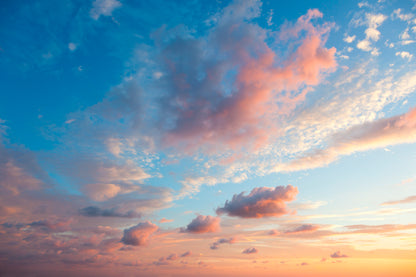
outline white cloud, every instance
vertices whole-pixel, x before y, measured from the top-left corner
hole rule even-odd
[[[400,39],[405,40],[406,40],[410,38],[409,32],[408,34],[409,28],[406,28],[399,36]]]
[[[117,8],[121,7],[122,4],[119,1],[115,0],[95,0],[97,1],[93,2],[93,6],[91,10],[90,11],[90,15],[93,19],[98,20],[101,15],[107,16],[111,16],[113,11]]]
[[[408,59],[410,61],[412,59],[413,55],[408,52],[404,51],[400,52],[396,52],[396,56],[399,56],[403,58],[404,59]]]
[[[353,36],[346,36],[343,40],[348,43],[351,43],[355,40],[356,36],[355,35]]]
[[[365,39],[358,42],[357,47],[357,48],[367,52],[371,52],[372,55],[376,55],[376,56],[380,54],[378,50],[378,49],[372,47],[371,42],[371,41],[375,41],[375,42],[379,40],[381,34],[379,30],[377,29],[387,18],[388,17],[382,14],[371,14],[367,13],[366,16],[366,20],[359,25],[367,25],[368,27],[365,31]]]
[[[402,14],[402,10],[400,8],[395,10],[394,9],[393,15],[392,13],[393,18],[398,18],[403,21],[410,21],[414,16],[414,15],[410,13],[408,14]]]
[[[369,40],[363,40],[357,43],[357,48],[367,52],[372,50],[371,44]]]

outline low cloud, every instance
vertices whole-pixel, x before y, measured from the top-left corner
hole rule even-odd
[[[124,213],[119,211],[115,208],[109,209],[103,209],[99,207],[95,206],[89,206],[79,210],[80,215],[82,215],[88,217],[114,217],[135,218],[139,218],[143,215],[134,211],[129,211]]]
[[[190,224],[188,224],[186,228],[182,228],[180,232],[199,233],[211,233],[216,232],[220,230],[220,218],[211,216],[198,215],[195,219],[192,220]]]
[[[210,249],[214,250],[218,249],[220,244],[226,244],[224,243],[231,244],[232,244],[236,242],[237,241],[236,238],[232,237],[233,238],[223,238],[219,239],[210,246]]]
[[[140,223],[139,224],[130,228],[124,230],[124,234],[121,240],[124,244],[128,245],[139,246],[146,245],[152,235],[158,230],[158,226],[149,221],[144,222]]]
[[[253,247],[249,248],[248,248],[242,251],[243,254],[253,254],[258,253],[258,249],[257,249]]]
[[[319,225],[307,224],[303,224],[293,229],[285,231],[284,233],[287,234],[297,234],[311,232],[315,231],[319,229]]]
[[[346,258],[350,256],[343,254],[339,251],[337,251],[330,255],[331,258]]]
[[[290,185],[286,186],[278,186],[274,188],[266,187],[261,187],[255,188],[246,196],[244,192],[234,195],[231,201],[226,201],[224,207],[218,208],[216,211],[218,215],[226,214],[230,216],[235,216],[245,218],[257,218],[277,216],[281,216],[288,213],[286,207],[286,203],[294,200],[298,192],[297,188]]]

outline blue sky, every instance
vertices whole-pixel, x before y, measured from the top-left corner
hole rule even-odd
[[[191,276],[201,269],[208,276],[217,270],[234,277],[228,267],[245,261],[243,248],[254,247],[253,256],[256,261],[273,261],[264,270],[264,277],[273,274],[273,265],[284,264],[271,251],[279,253],[281,239],[293,253],[285,258],[287,263],[296,266],[305,263],[314,267],[309,276],[316,276],[322,257],[311,257],[315,246],[322,244],[329,255],[340,251],[352,259],[337,269],[358,270],[360,263],[352,258],[363,259],[371,269],[375,264],[364,256],[367,250],[379,251],[379,258],[392,260],[399,253],[403,259],[403,277],[413,268],[405,262],[414,259],[415,237],[414,219],[416,186],[416,93],[415,45],[416,41],[416,1],[255,1],[152,1],[102,0],[24,1],[4,1],[0,8],[0,221],[1,230],[0,244],[7,251],[0,253],[0,264],[7,264],[10,272],[18,274],[16,265],[22,260],[24,271],[41,270],[33,266],[55,255],[50,270],[66,270],[70,261],[89,277],[92,263],[119,268],[129,276],[132,269],[124,265],[134,263],[144,277],[150,269],[165,275],[167,271]],[[207,240],[230,246],[221,252],[206,248]],[[177,258],[167,258],[161,249],[177,253]],[[22,236],[33,237],[24,244],[15,239]],[[24,258],[29,245],[34,258]],[[294,276],[294,269],[289,267],[281,271]],[[181,268],[178,257],[189,260]],[[246,275],[254,268],[242,265]],[[71,253],[72,248],[83,249],[80,254]],[[336,274],[337,270],[328,266],[328,274]],[[272,229],[279,233],[277,237],[268,232]],[[180,256],[188,250],[194,254]],[[149,255],[141,255],[144,247]]]

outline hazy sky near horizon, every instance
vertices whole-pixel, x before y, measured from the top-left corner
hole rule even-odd
[[[200,1],[64,0],[14,1],[4,0],[0,5],[0,275],[19,276],[229,276],[413,276],[416,270],[416,2],[400,0],[356,1]]]

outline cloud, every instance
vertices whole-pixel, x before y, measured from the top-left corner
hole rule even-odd
[[[387,233],[405,230],[411,230],[416,229],[416,224],[409,224],[405,225],[397,224],[386,224],[382,225],[349,225],[344,227],[348,229],[353,231],[347,232],[345,233],[350,233],[369,234],[374,234]]]
[[[188,257],[192,255],[192,252],[190,251],[188,251],[180,255],[180,257]]]
[[[218,208],[216,211],[218,215],[225,214],[232,216],[236,216],[244,218],[256,218],[276,216],[281,216],[288,213],[285,202],[293,201],[298,192],[297,188],[290,185],[286,186],[278,186],[274,188],[266,187],[261,187],[255,188],[246,196],[244,192],[234,195],[231,201],[226,201],[224,207]]]
[[[83,187],[83,189],[89,197],[95,201],[104,201],[114,197],[121,191],[121,187],[117,185],[113,184],[88,184]]]
[[[172,261],[178,259],[178,255],[176,254],[171,254],[165,258],[167,259],[165,260],[169,260]]]
[[[293,229],[285,231],[284,233],[287,234],[297,234],[311,232],[315,231],[319,229],[319,225],[307,224],[303,224]]]
[[[72,222],[72,220],[65,220],[67,221],[59,220],[54,221],[46,220],[38,220],[40,221],[35,221],[27,225],[33,228],[38,229],[44,232],[61,232],[66,231],[71,229],[69,227]]]
[[[117,8],[121,7],[122,5],[119,1],[115,0],[95,0],[92,5],[93,5],[92,9],[90,11],[90,15],[93,19],[98,20],[101,15],[106,16],[111,16],[113,11]]]
[[[376,56],[379,55],[378,49],[377,48],[373,48],[371,44],[371,41],[377,42],[379,39],[381,34],[379,30],[377,29],[387,18],[388,17],[382,14],[374,14],[366,13],[366,20],[362,23],[368,27],[365,31],[365,39],[358,42],[357,44],[357,48],[367,52],[371,51],[371,54]]]
[[[337,251],[330,255],[331,258],[345,258],[350,257],[346,255],[341,253],[340,251]]]
[[[216,232],[220,230],[220,218],[211,216],[198,215],[195,219],[192,220],[190,224],[188,224],[186,228],[182,228],[180,232],[199,233],[197,234],[205,233],[209,233]]]
[[[233,238],[223,238],[219,239],[210,246],[210,249],[214,250],[218,249],[220,244],[229,243],[227,244],[232,244],[236,242],[237,241],[236,238],[232,237]]]
[[[167,223],[175,221],[172,219],[169,219],[163,218],[159,220],[159,223]]]
[[[139,218],[143,215],[134,211],[129,211],[125,213],[123,213],[119,212],[116,208],[108,209],[102,209],[96,206],[87,206],[89,207],[81,208],[79,211],[80,215],[82,215],[88,217],[112,217],[133,218]]]
[[[149,221],[144,222],[140,223],[139,224],[130,228],[124,230],[124,234],[121,240],[124,244],[128,245],[139,246],[146,245],[150,238],[158,229],[156,225]]]
[[[370,122],[354,126],[344,131],[336,133],[332,137],[332,142],[328,148],[317,150],[309,154],[285,164],[277,166],[278,171],[290,171],[310,169],[324,166],[336,160],[340,156],[373,149],[382,148],[392,145],[407,143],[411,143],[416,141],[416,107],[407,113],[389,118],[385,118]],[[412,85],[409,82],[407,86]]]
[[[346,36],[343,40],[348,43],[351,43],[355,40],[356,36],[355,35],[353,36]]]
[[[406,51],[402,51],[400,52],[396,52],[395,56],[396,54],[396,56],[400,56],[401,58],[406,59],[409,61],[412,59],[413,55]]]
[[[243,254],[253,254],[258,253],[258,249],[257,249],[253,247],[249,248],[248,248],[242,251]]]
[[[71,51],[75,51],[77,49],[78,45],[72,42],[71,41],[68,45],[68,49]],[[70,122],[69,123],[65,122],[65,123],[69,124]]]
[[[286,26],[282,29],[278,43],[289,44],[294,41],[293,53],[289,53],[283,57],[274,52],[266,42],[268,31],[248,20],[259,15],[260,1],[236,1],[216,17],[216,22],[206,37],[196,38],[185,28],[168,30],[163,27],[154,34],[155,43],[161,48],[159,60],[163,61],[164,74],[158,81],[158,88],[164,92],[159,103],[160,121],[158,125],[162,128],[163,146],[183,148],[189,152],[203,149],[208,153],[219,148],[225,148],[235,150],[246,148],[258,149],[266,145],[277,126],[274,118],[281,114],[288,114],[302,101],[309,90],[303,90],[305,86],[319,85],[325,73],[332,72],[336,67],[335,54],[336,48],[324,48],[327,35],[331,28],[330,23],[315,27],[312,22],[323,15],[317,10],[309,10],[307,14],[299,18],[295,24]],[[208,45],[211,51],[205,51]]]
[[[382,203],[382,205],[391,205],[404,204],[416,202],[416,195],[412,196],[410,196],[404,199],[394,201],[390,201]]]

